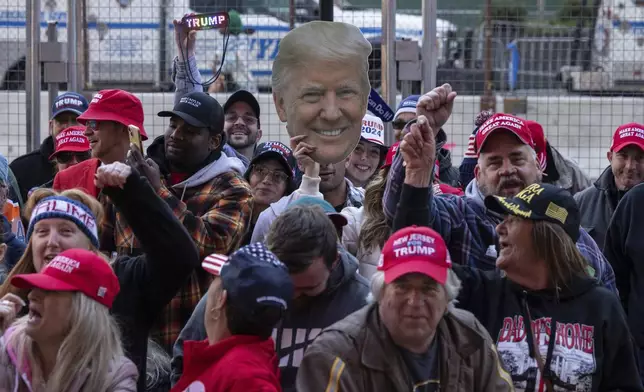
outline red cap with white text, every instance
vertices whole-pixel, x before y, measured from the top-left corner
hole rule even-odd
[[[114,299],[120,290],[119,281],[108,262],[91,251],[82,249],[70,249],[59,254],[55,257],[38,273],[16,275],[11,280],[11,284],[22,289],[30,289],[37,288],[48,291],[63,291],[80,292],[111,309]]]
[[[427,227],[411,226],[398,231],[389,237],[383,248],[378,267],[378,271],[384,271],[385,283],[390,283],[402,276],[411,273],[418,273],[423,274],[435,280],[441,285],[445,284],[448,271],[452,265],[445,242],[437,232]]]
[[[398,150],[400,143],[401,142],[397,142],[390,146],[388,150],[385,158],[385,162],[382,167],[388,167],[392,165],[395,156]]]
[[[635,145],[644,151],[644,125],[636,123],[630,123],[619,126],[615,131],[610,149],[613,152],[617,152],[629,145]]]
[[[113,121],[126,126],[132,125],[136,126],[140,129],[141,139],[145,141],[148,137],[143,125],[144,121],[144,113],[141,101],[133,94],[124,90],[114,89],[100,91],[94,95],[87,110],[77,118],[78,123],[85,125],[87,121],[94,120],[98,122],[103,121]]]
[[[531,130],[525,120],[512,115],[500,113],[496,113],[482,124],[476,133],[475,139],[475,143],[477,154],[479,154],[484,144],[489,136],[498,130],[506,130],[512,132],[523,143],[535,149],[535,145]]]

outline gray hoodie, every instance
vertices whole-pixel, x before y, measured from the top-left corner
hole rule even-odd
[[[310,299],[310,303],[305,307],[287,311],[282,323],[273,332],[273,337],[276,343],[276,350],[280,359],[281,383],[284,392],[295,391],[296,374],[305,350],[323,329],[342,319],[366,305],[369,292],[368,282],[357,273],[358,263],[354,257],[339,246],[340,257],[341,261],[331,272],[326,290],[319,295]],[[172,371],[171,379],[174,385],[179,379],[183,370],[183,342],[191,340],[196,342],[207,338],[204,322],[206,302],[205,295],[195,309],[191,317],[179,336],[173,348]]]

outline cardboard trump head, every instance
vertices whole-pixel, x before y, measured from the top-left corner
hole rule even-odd
[[[350,24],[339,22],[313,21],[302,25],[289,32],[280,42],[278,52],[272,68],[272,85],[274,102],[281,121],[286,123],[289,136],[306,135],[305,142],[318,148],[312,156],[315,161],[321,164],[337,163],[343,161],[360,141],[362,119],[366,113],[369,94],[371,89],[368,74],[368,58],[372,49],[369,43],[358,28]]]

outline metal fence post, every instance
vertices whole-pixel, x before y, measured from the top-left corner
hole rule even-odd
[[[395,107],[397,103],[396,101],[397,91],[397,82],[395,52],[396,28],[395,18],[396,16],[396,2],[389,0],[382,0],[382,27],[381,60],[382,68],[381,72],[382,96],[386,103],[391,107]],[[390,123],[385,123],[385,145],[391,145],[395,142],[393,129]]]
[[[437,36],[437,1],[433,0],[423,1],[422,9],[423,31],[422,46],[423,52],[427,55],[423,56],[422,71],[423,93],[428,92],[436,86],[436,73],[438,54],[438,50],[436,42]]]
[[[320,0],[319,6],[320,10],[320,20],[325,21],[333,21],[334,15],[334,4],[333,0]]]
[[[26,109],[27,117],[26,121],[27,129],[26,139],[27,151],[32,151],[40,147],[40,96],[41,80],[40,57],[40,22],[41,4],[40,0],[27,1],[27,37],[28,51],[26,57]]]
[[[78,33],[82,31],[82,21],[80,13],[82,5],[82,3],[76,0],[68,0],[67,36],[67,46],[68,86],[67,90],[76,92],[80,91],[78,67],[79,68],[80,63],[78,53],[78,46],[82,44],[80,39],[82,35]]]
[[[54,43],[58,42],[57,25],[57,21],[49,21],[47,28],[47,38],[49,43]],[[58,95],[59,87],[58,83],[52,83],[47,81],[48,83],[48,99],[49,106],[50,108]],[[44,77],[47,79],[47,76]]]

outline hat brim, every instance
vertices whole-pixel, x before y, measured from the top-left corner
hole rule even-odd
[[[87,122],[92,120],[97,121],[111,121],[119,123],[126,126],[132,125],[136,125],[140,130],[141,140],[145,141],[148,140],[147,134],[142,124],[134,124],[130,123],[125,119],[118,116],[110,115],[106,115],[101,112],[95,113],[97,112],[93,111],[91,105],[90,108],[84,112],[77,118],[77,122],[85,126]]]
[[[334,212],[326,212],[327,215],[332,221],[336,227],[343,227],[347,225],[348,221],[346,217],[340,213]]]
[[[206,128],[209,126],[198,120],[194,117],[184,112],[178,111],[162,111],[157,114],[159,118],[160,117],[171,117],[175,116],[180,118],[190,125],[196,127],[202,128]]]
[[[485,144],[491,135],[496,133],[499,131],[506,131],[510,132],[515,136],[517,137],[520,142],[533,148],[528,141],[524,140],[517,132],[511,129],[499,127],[495,129],[491,130],[486,134],[481,142],[480,146],[476,146],[476,152],[479,153],[482,151]]]
[[[78,288],[68,283],[62,281],[51,276],[39,273],[32,274],[15,275],[11,280],[11,284],[16,287],[22,289],[30,289],[37,288],[48,291],[79,291]]]
[[[285,170],[291,179],[293,176],[293,169],[286,158],[278,152],[272,151],[265,151],[260,154],[254,157],[250,162],[249,167],[247,171],[249,174],[250,170],[250,166],[260,161],[270,159],[274,159],[278,160]]]
[[[617,145],[613,147],[612,152],[618,152],[622,150],[624,148],[628,146],[633,145],[638,147],[643,150],[644,150],[644,139],[641,144],[634,141],[628,141]]]
[[[70,146],[68,147],[63,147],[59,150],[57,150],[49,156],[49,160],[50,160],[54,159],[57,155],[58,154],[62,152],[87,152],[91,151],[91,147],[85,148],[84,148],[80,146]]]
[[[539,219],[526,204],[523,200],[515,198],[509,198],[491,195],[486,197],[484,201],[486,208],[494,212],[504,215],[511,215],[527,219],[535,220]]]
[[[425,260],[409,260],[393,266],[390,268],[384,271],[385,283],[389,284],[404,275],[412,273],[417,273],[425,275],[433,279],[443,286],[447,279],[447,275],[449,267],[432,263]]]
[[[260,116],[260,106],[257,100],[253,94],[246,90],[238,90],[231,95],[225,103],[223,107],[225,113],[235,102],[243,102],[248,104],[256,115],[259,120]]]
[[[54,120],[57,116],[63,113],[68,112],[76,114],[78,116],[82,115],[85,112],[75,109],[70,108],[66,108],[52,114],[50,118],[50,120]]]

